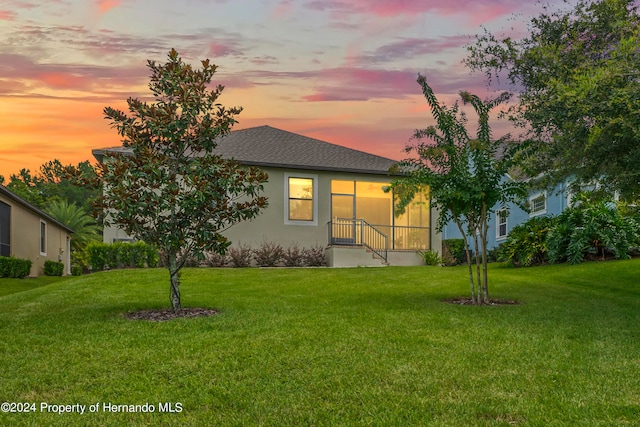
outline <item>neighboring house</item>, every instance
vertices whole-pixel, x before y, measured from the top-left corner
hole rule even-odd
[[[529,205],[529,213],[514,203],[507,204],[504,208],[496,207],[494,212],[489,215],[489,230],[487,238],[487,249],[492,249],[505,242],[510,231],[515,227],[525,222],[532,217],[541,216],[556,216],[569,206],[571,206],[571,200],[572,194],[567,183],[563,183],[550,190],[531,190],[525,203]],[[443,229],[442,235],[442,239],[462,238],[455,223],[451,222]]]
[[[47,214],[40,210],[2,186],[0,186],[0,256],[13,256],[17,258],[28,259],[32,261],[30,276],[38,276],[44,273],[44,264],[46,260],[60,261],[65,264],[65,274],[70,274],[70,237],[73,231]]]
[[[235,225],[224,234],[236,245],[242,243],[256,247],[265,241],[275,242],[285,247],[295,244],[304,247],[319,245],[326,246],[329,264],[334,266],[381,265],[379,261],[363,250],[368,249],[390,264],[418,264],[422,262],[415,250],[431,248],[432,240],[431,216],[428,195],[422,194],[407,209],[406,213],[398,217],[394,216],[393,195],[383,191],[395,177],[389,175],[389,169],[396,161],[267,126],[261,126],[232,132],[220,140],[215,152],[226,158],[232,158],[244,165],[259,167],[270,175],[264,191],[270,205],[255,219]],[[122,230],[107,227],[104,231],[104,242],[111,242],[130,238]],[[94,150],[93,154],[100,163],[111,152],[127,152],[121,147]]]

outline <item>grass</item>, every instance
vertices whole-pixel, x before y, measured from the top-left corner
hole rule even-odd
[[[465,268],[409,267],[360,269],[190,269],[183,271],[183,305],[220,309],[218,316],[157,323],[125,320],[122,312],[168,306],[168,274],[162,270],[113,271],[66,280],[0,298],[0,401],[36,403],[36,413],[0,413],[0,425],[84,425],[88,426],[313,425],[555,426],[639,425],[640,413],[640,287],[637,280],[640,260],[514,269],[493,267],[490,273],[492,297],[519,300],[521,305],[490,307],[457,306],[439,300],[467,294]],[[40,412],[41,403],[99,405],[99,412],[58,414]],[[103,403],[126,405],[154,404],[155,413],[105,412]],[[181,404],[181,413],[159,413],[160,403]]]
[[[10,278],[0,278],[0,297],[33,289],[54,283],[72,279],[72,277],[40,276],[41,277],[33,278],[16,279]]]

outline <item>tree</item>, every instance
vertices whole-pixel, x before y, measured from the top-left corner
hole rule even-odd
[[[467,118],[456,103],[453,107],[447,108],[439,103],[425,77],[420,75],[418,80],[437,125],[416,130],[413,139],[418,141],[405,147],[405,153],[418,155],[399,162],[397,168],[405,173],[406,177],[394,180],[391,186],[398,198],[398,206],[401,211],[408,205],[415,194],[426,186],[430,188],[432,203],[440,212],[437,228],[440,232],[448,222],[454,221],[463,236],[467,235],[473,238],[476,260],[477,292],[475,284],[472,261],[468,240],[464,239],[469,273],[471,299],[473,303],[489,303],[487,260],[487,236],[489,227],[488,218],[496,205],[503,205],[510,201],[517,201],[526,194],[523,184],[505,178],[513,162],[514,147],[508,142],[508,135],[492,141],[489,120],[489,111],[504,101],[508,95],[504,94],[494,100],[483,102],[478,97],[467,92],[460,92],[462,101],[471,105],[479,117],[477,139],[471,139],[467,131]]]
[[[530,34],[518,40],[507,37],[498,37],[488,32],[478,37],[475,44],[469,47],[470,54],[465,62],[471,69],[485,72],[491,85],[505,79],[519,96],[519,100],[507,113],[513,122],[525,130],[524,136],[530,141],[529,149],[523,152],[523,168],[531,177],[544,173],[543,184],[549,186],[574,176],[578,183],[596,180],[612,189],[617,189],[626,199],[640,196],[640,111],[637,106],[640,95],[640,19],[635,0],[579,0],[575,7],[567,12],[546,10],[529,23]]]
[[[224,253],[230,242],[221,233],[236,223],[255,217],[267,203],[266,198],[260,195],[267,178],[265,173],[254,167],[244,168],[234,161],[221,158],[213,152],[219,138],[224,137],[236,122],[235,117],[243,109],[236,107],[228,109],[216,102],[224,88],[220,85],[210,90],[208,86],[218,67],[203,59],[201,69],[195,69],[183,62],[176,51],[172,49],[165,64],[147,61],[151,74],[149,86],[156,103],[147,103],[130,97],[127,101],[130,115],[109,107],[104,109],[105,116],[123,139],[123,146],[130,150],[130,154],[111,153],[101,166],[100,177],[105,190],[99,204],[108,214],[107,221],[120,227],[131,236],[157,246],[169,271],[170,281],[170,301],[174,311],[181,309],[180,286],[180,271],[189,255],[202,256],[205,251]]]
[[[70,204],[75,204],[88,212],[92,210],[92,202],[100,195],[100,188],[96,186],[85,186],[78,183],[76,178],[71,179],[66,173],[66,169],[71,168],[76,170],[79,177],[83,177],[85,181],[95,180],[96,172],[88,161],[81,162],[75,167],[71,165],[64,166],[57,158],[40,166],[39,171],[34,174],[28,169],[21,169],[18,174],[12,174],[9,181],[6,185],[7,188],[33,205],[41,209],[46,209],[51,203],[64,200]],[[0,177],[0,183],[4,183],[4,177]]]

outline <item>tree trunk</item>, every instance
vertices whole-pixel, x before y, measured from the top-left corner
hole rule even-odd
[[[473,271],[470,250],[466,234],[460,221],[455,220],[456,225],[457,225],[460,232],[463,237],[465,246],[465,250],[467,261],[468,268],[469,272],[470,286],[471,299],[472,303],[475,303],[476,297],[475,286],[473,276]]]
[[[489,303],[488,284],[488,271],[487,248],[487,238],[488,230],[487,213],[486,204],[483,204],[481,233],[482,255],[483,281],[482,286],[483,303],[487,304]]]
[[[173,252],[169,252],[167,257],[168,259],[168,266],[170,277],[170,299],[173,311],[177,311],[181,309],[181,302],[179,286],[180,286],[180,269],[177,264],[177,255]]]
[[[476,227],[474,227],[473,230],[475,257],[476,271],[478,286],[477,299],[475,302],[479,304],[482,302],[482,286],[480,262],[480,255],[478,239],[478,231]]]

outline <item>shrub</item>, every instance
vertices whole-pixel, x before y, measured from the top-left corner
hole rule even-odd
[[[146,261],[147,267],[152,268],[157,268],[159,264],[159,257],[158,250],[153,246],[151,245],[147,245],[145,242],[146,248]]]
[[[506,240],[500,247],[498,254],[498,260],[505,261],[511,265],[520,266],[527,266],[544,264],[548,260],[546,239],[549,232],[557,221],[552,217],[540,216],[531,218],[524,223],[513,228],[510,232]]]
[[[0,277],[7,278],[23,278],[29,275],[31,268],[32,264],[31,260],[17,258],[11,257],[0,257]]]
[[[224,267],[227,262],[227,256],[216,252],[206,252],[205,255],[204,264],[210,267]]]
[[[258,266],[265,267],[273,267],[277,265],[282,261],[284,250],[281,245],[272,242],[264,241],[259,247],[253,250],[253,256],[255,261]]]
[[[607,254],[611,254],[616,258],[628,259],[633,246],[638,240],[638,231],[636,223],[632,218],[621,215],[614,203],[603,200],[592,200],[586,195],[582,194],[577,197],[577,205],[567,209],[557,217],[557,224],[548,234],[546,242],[550,262],[566,261],[572,264],[581,262],[590,254],[604,258]]]
[[[107,252],[108,264],[110,268],[122,268],[134,266],[133,265],[131,254],[131,243],[125,242],[115,242],[111,244],[106,244],[107,248]]]
[[[425,251],[420,251],[418,252],[422,258],[425,264],[425,265],[432,266],[438,266],[442,264],[442,259],[438,253],[432,250],[429,250]]]
[[[147,261],[147,244],[141,241],[138,241],[129,245],[130,266],[138,268],[144,268]]]
[[[233,246],[228,249],[228,254],[230,263],[234,267],[246,267],[250,266],[253,258],[253,252],[249,245],[244,244],[240,244],[237,246]]]
[[[87,251],[89,264],[93,271],[103,271],[108,264],[109,250],[108,244],[95,242],[93,242],[88,244],[86,249]]]
[[[460,238],[458,239],[446,239],[442,241],[442,260],[445,265],[456,265],[466,263],[465,244],[464,239]]]
[[[297,267],[304,266],[306,261],[304,255],[304,251],[300,249],[300,248],[297,244],[293,244],[295,245],[290,246],[284,251],[282,259],[285,266],[290,267]]]
[[[326,262],[325,250],[324,246],[320,245],[316,245],[308,248],[302,248],[302,256],[304,261],[304,265],[312,267],[317,267],[326,266]]]
[[[64,265],[62,262],[58,262],[50,260],[46,260],[44,264],[44,274],[47,276],[62,276],[64,271]]]
[[[87,249],[86,248],[82,250],[72,250],[71,255],[72,273],[73,275],[73,267],[78,266],[82,272],[87,272],[90,264],[89,262],[89,258]]]
[[[78,276],[82,275],[83,271],[83,270],[82,266],[78,265],[72,265],[71,268],[71,275],[74,276]]]

